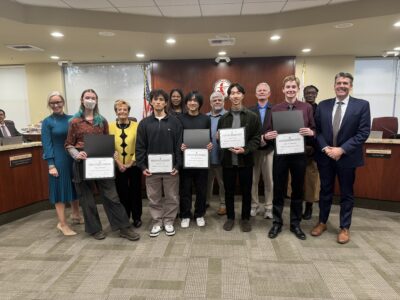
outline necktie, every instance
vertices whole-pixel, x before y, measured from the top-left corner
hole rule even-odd
[[[337,136],[340,128],[341,114],[342,116],[341,106],[343,103],[339,101],[337,104],[338,106],[335,112],[333,120],[333,146],[337,146]]]
[[[288,109],[288,110],[292,111],[290,110],[293,110],[294,107],[293,104],[289,104]]]
[[[6,130],[5,125],[2,125],[1,128],[3,135],[3,137],[9,137],[8,131]]]

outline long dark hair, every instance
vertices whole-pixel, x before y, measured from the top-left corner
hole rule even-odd
[[[175,92],[179,93],[179,94],[181,97],[181,101],[180,106],[182,113],[185,113],[186,111],[186,106],[184,102],[184,95],[182,90],[178,88],[175,88],[171,90],[169,96],[169,100],[167,104],[167,113],[170,114],[175,114],[175,111],[173,107],[172,100],[171,102],[172,94]]]

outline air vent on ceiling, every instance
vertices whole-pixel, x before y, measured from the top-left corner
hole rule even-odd
[[[235,43],[236,39],[231,37],[218,37],[218,36],[215,38],[208,39],[210,46],[233,46]]]
[[[19,45],[7,45],[7,49],[8,48],[18,51],[43,51],[45,50],[38,47],[31,45],[17,44]]]

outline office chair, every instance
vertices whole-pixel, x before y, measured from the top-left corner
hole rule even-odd
[[[398,118],[396,117],[381,117],[377,118],[374,118],[372,122],[372,126],[371,130],[377,131],[381,131],[384,133],[383,134],[382,138],[386,139],[391,138],[396,138],[398,130]]]

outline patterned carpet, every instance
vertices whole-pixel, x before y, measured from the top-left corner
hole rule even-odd
[[[345,245],[336,244],[338,220],[338,206],[333,208],[327,232],[317,239],[307,234],[307,241],[300,241],[290,232],[286,223],[281,234],[273,241],[266,236],[272,220],[264,220],[261,215],[252,218],[253,231],[249,233],[241,232],[237,221],[232,232],[226,232],[221,228],[226,218],[216,215],[216,200],[207,211],[206,227],[198,228],[193,220],[189,229],[181,229],[176,221],[176,235],[170,238],[163,233],[157,238],[149,238],[150,219],[146,201],[144,201],[143,227],[138,230],[142,236],[140,242],[133,242],[120,238],[117,232],[111,232],[103,210],[98,206],[107,237],[104,241],[98,241],[84,233],[83,224],[72,227],[80,234],[73,237],[63,237],[56,229],[55,211],[50,209],[0,227],[0,299],[182,299],[386,299],[400,299],[400,214],[364,209],[354,209],[351,242]],[[302,223],[303,228],[308,234],[317,219],[315,210],[313,219]],[[286,207],[284,220],[288,220],[288,207]],[[239,212],[238,201],[236,207]]]

